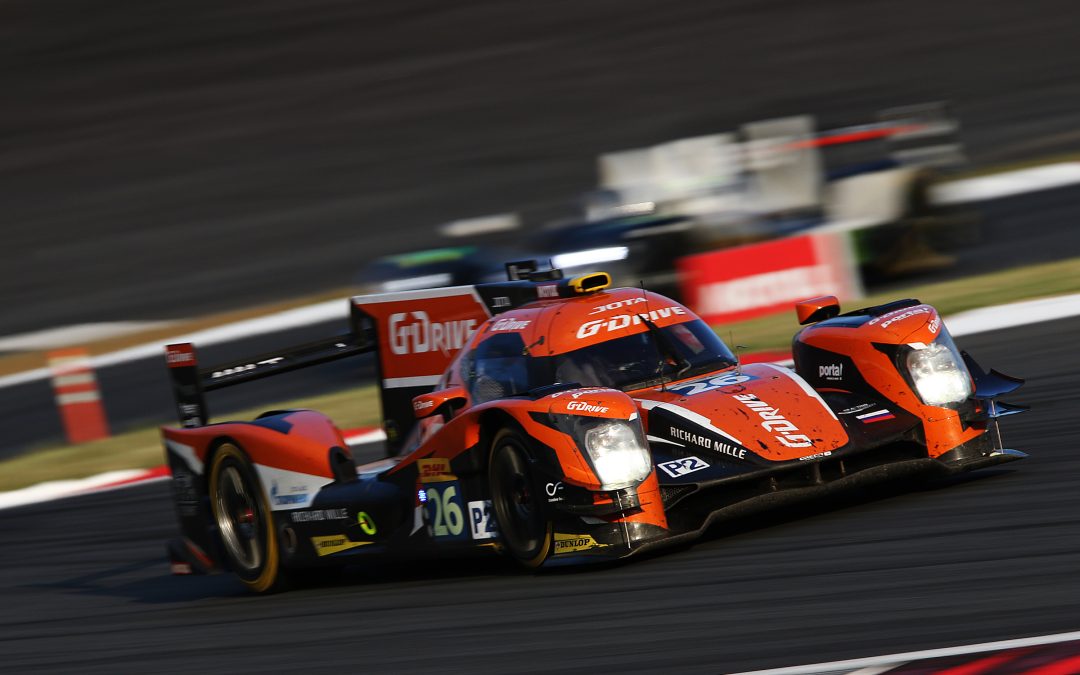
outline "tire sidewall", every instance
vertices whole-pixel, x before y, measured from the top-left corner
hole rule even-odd
[[[549,557],[552,547],[552,523],[546,515],[546,505],[539,497],[531,467],[532,462],[524,435],[515,429],[507,427],[500,430],[493,439],[489,459],[489,482],[500,540],[510,556],[526,568],[537,568]],[[545,523],[538,534],[539,544],[530,550],[524,549],[518,542],[510,541],[507,535],[513,530],[507,526],[508,515],[504,511],[505,505],[495,492],[501,488],[497,483],[500,479],[495,470],[497,457],[502,452],[516,452],[526,469],[526,478],[529,483],[532,507],[540,514]]]
[[[234,561],[227,545],[222,547],[234,572],[244,585],[253,591],[261,593],[276,590],[281,583],[283,578],[276,530],[266,494],[262,487],[252,463],[245,453],[234,443],[224,443],[217,450],[214,456],[210,473],[209,488],[210,501],[215,527],[218,522],[217,490],[222,471],[229,466],[233,467],[239,472],[247,487],[254,492],[260,528],[260,539],[263,543],[262,564],[253,570],[245,569]]]

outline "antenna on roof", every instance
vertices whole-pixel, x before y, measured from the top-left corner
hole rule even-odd
[[[741,350],[747,349],[747,346],[735,344],[733,334],[733,330],[729,330],[729,341],[732,345],[735,358],[736,372],[737,375],[741,375],[741,361],[740,354]]]
[[[658,336],[653,335],[653,340],[657,354],[657,367],[656,374],[660,381],[661,391],[666,391],[665,381],[663,375],[664,358],[659,341]],[[651,321],[648,317],[650,312],[649,308],[647,291],[646,291],[643,280],[639,278],[639,286],[641,290],[646,312],[642,318],[652,333],[656,325],[650,325]]]

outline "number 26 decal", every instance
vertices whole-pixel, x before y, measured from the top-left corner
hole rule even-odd
[[[464,538],[465,532],[465,518],[457,482],[448,482],[427,487],[427,513],[433,537],[438,538]]]
[[[710,379],[669,386],[667,390],[678,392],[687,396],[691,396],[724,387],[743,383],[757,378],[749,375],[732,373],[718,376]]]

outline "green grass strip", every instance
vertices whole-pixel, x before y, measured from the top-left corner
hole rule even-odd
[[[1080,292],[1080,258],[1066,260],[943,282],[916,285],[868,297],[856,303],[848,303],[844,310],[881,303],[904,297],[913,297],[934,305],[945,316],[970,309],[1028,299]],[[44,448],[0,463],[0,491],[11,490],[49,480],[80,478],[111,470],[154,467],[164,462],[158,428],[148,428],[120,434],[108,439],[82,445]],[[249,419],[266,410],[303,407],[323,411],[342,428],[377,426],[382,422],[377,392],[372,384],[356,388],[294,401],[266,405],[229,415],[230,419]],[[793,310],[782,314],[734,324],[715,327],[723,339],[747,346],[752,350],[789,349],[792,336],[799,328]]]

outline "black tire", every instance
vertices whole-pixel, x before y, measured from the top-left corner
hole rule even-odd
[[[224,443],[215,453],[209,476],[209,496],[214,519],[232,570],[249,590],[260,593],[279,591],[285,589],[286,583],[275,529],[266,495],[261,486],[250,461],[240,448],[230,443]]]
[[[510,556],[526,568],[535,568],[541,565],[550,554],[552,546],[552,525],[546,514],[546,506],[534,484],[526,442],[520,432],[511,428],[504,428],[495,435],[489,459],[489,480],[493,507],[501,540]]]

